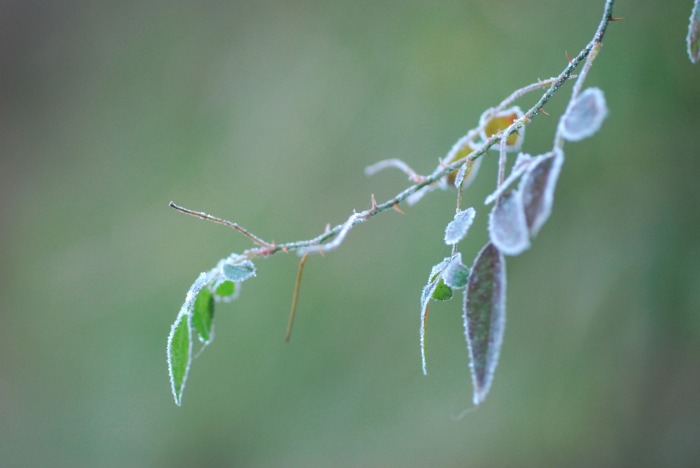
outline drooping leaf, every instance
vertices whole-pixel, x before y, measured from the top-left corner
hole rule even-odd
[[[530,247],[529,232],[527,225],[522,199],[517,191],[511,191],[504,194],[500,197],[490,213],[488,228],[491,242],[502,252],[507,255],[518,255]]]
[[[455,214],[454,218],[447,226],[445,232],[444,240],[447,245],[454,245],[461,241],[466,235],[475,217],[475,209],[471,207],[465,210],[459,211]]]
[[[564,158],[562,151],[557,148],[555,150],[540,157],[536,163],[530,166],[528,170],[521,180],[518,192],[520,195],[530,236],[535,236],[550,215],[552,207],[555,188]]]
[[[514,164],[509,175],[498,188],[485,199],[484,204],[487,205],[491,203],[501,196],[517,179],[523,175],[528,168],[532,165],[536,158],[534,158],[528,154],[523,153],[519,153],[515,163]]]
[[[201,273],[189,289],[184,302],[173,325],[167,340],[167,357],[168,369],[171,382],[171,388],[175,402],[179,407],[181,403],[182,395],[188,375],[192,358],[192,326],[191,321],[195,299],[210,279],[210,273]]]
[[[461,253],[457,252],[452,258],[450,262],[443,272],[442,276],[445,284],[452,289],[460,289],[465,287],[467,283],[469,273],[469,269],[464,265],[462,263]]]
[[[607,107],[604,93],[598,88],[588,88],[580,94],[562,117],[559,123],[561,134],[564,138],[570,141],[579,141],[593,135],[598,131],[607,115]]]
[[[206,345],[210,344],[213,339],[212,326],[213,328],[214,305],[215,303],[214,298],[209,288],[206,287],[201,289],[196,298],[193,305],[191,322],[192,326],[196,331],[200,340]]]
[[[222,263],[221,270],[223,275],[227,280],[235,282],[241,282],[254,276],[255,276],[256,272],[254,264],[249,260],[229,259]]]
[[[475,160],[466,160],[464,165],[460,166],[459,170],[454,171],[447,175],[447,182],[451,185],[457,187],[461,186],[463,189],[469,186],[478,173],[483,157]],[[464,155],[454,160],[455,161],[464,157],[465,157],[473,151],[471,148]],[[448,161],[449,163],[454,161]]]
[[[192,347],[191,332],[188,315],[184,314],[178,316],[171,328],[171,332],[168,341],[168,364],[171,380],[171,385],[174,398],[177,405],[181,405],[182,394],[184,389],[191,361]]]
[[[495,134],[507,128],[524,115],[522,111],[518,106],[515,106],[495,114],[493,109],[487,109],[482,115],[480,119],[480,126],[482,129],[481,137],[485,141]],[[524,139],[525,127],[521,127],[518,131],[513,133],[506,138],[506,151],[517,151],[520,147]]]
[[[502,254],[493,244],[489,243],[480,252],[476,258],[470,273],[465,293],[464,310],[464,324],[468,350],[470,358],[470,365],[474,390],[473,401],[475,405],[480,404],[485,398],[491,386],[495,369],[497,365],[503,338],[505,323],[505,297],[506,285],[505,260]]]
[[[425,352],[425,331],[428,308],[428,303],[433,296],[441,279],[441,275],[449,263],[451,257],[447,257],[437,264],[433,266],[427,282],[422,291],[421,296],[420,330],[420,348],[423,374],[427,375]]]
[[[700,0],[695,0],[691,13],[687,38],[687,49],[690,60],[692,63],[696,63],[700,62]]]

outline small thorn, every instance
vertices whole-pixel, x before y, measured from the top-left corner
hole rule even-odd
[[[543,109],[539,109],[539,112],[547,116],[550,116],[550,114]]]
[[[622,21],[626,18],[623,17],[620,17],[610,16],[609,19],[609,21],[614,22],[618,21]]]
[[[331,227],[330,223],[327,223],[324,230],[324,233],[326,233],[330,232],[331,228]]]
[[[568,62],[571,63],[572,61],[572,59],[568,52],[568,51],[565,50],[565,52]]]
[[[405,215],[406,213],[402,210],[400,208],[398,204],[399,203],[395,203],[392,207],[394,210],[400,214]]]
[[[373,211],[377,209],[378,207],[375,196],[374,194],[371,194],[371,210]]]
[[[322,256],[325,257],[325,253],[320,245],[319,245],[315,248],[317,248],[317,252]]]
[[[283,253],[288,254],[289,252],[288,248],[286,247],[282,247],[281,250]]]

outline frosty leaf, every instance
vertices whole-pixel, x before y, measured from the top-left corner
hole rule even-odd
[[[510,174],[496,190],[486,198],[484,204],[488,205],[494,201],[504,193],[512,183],[520,177],[530,166],[535,158],[525,153],[519,153],[517,158],[511,170]]]
[[[471,207],[456,213],[454,219],[447,225],[445,233],[444,240],[447,245],[454,245],[461,241],[466,235],[475,217],[475,209]]]
[[[206,345],[210,344],[213,338],[212,328],[213,324],[214,306],[214,298],[209,288],[202,288],[195,300],[193,305],[191,322],[192,326],[196,331],[200,340]]]
[[[698,63],[700,60],[700,0],[695,0],[691,13],[687,38],[687,49],[690,60],[693,63]]]
[[[462,263],[461,253],[456,253],[445,270],[444,270],[442,275],[445,285],[453,289],[462,289],[467,283],[469,273],[469,269],[464,265]]]
[[[546,154],[528,169],[527,173],[522,178],[518,191],[521,197],[528,228],[531,236],[535,236],[550,215],[553,202],[554,191],[564,158],[562,151],[557,149],[554,151]]]
[[[524,115],[522,111],[517,105],[501,112],[494,114],[494,109],[489,109],[484,112],[480,119],[480,126],[482,129],[481,136],[484,141],[488,140],[492,136],[506,129]],[[521,127],[518,131],[513,133],[506,138],[506,151],[517,151],[520,147],[524,138],[525,127]]]
[[[507,255],[518,255],[530,247],[529,232],[526,220],[522,199],[518,192],[511,191],[501,196],[490,213],[488,229],[491,242],[502,252]]]
[[[506,287],[505,262],[503,255],[493,244],[489,243],[481,251],[476,258],[469,277],[464,302],[464,324],[468,350],[470,358],[470,365],[474,390],[473,401],[475,405],[480,404],[485,398],[491,386],[495,369],[497,365],[505,327],[505,291]]]
[[[567,110],[559,123],[561,135],[566,139],[570,141],[579,141],[595,134],[599,129],[603,121],[607,115],[607,108],[605,98],[603,92],[598,88],[588,88],[581,93]]]
[[[233,282],[228,280],[224,280],[217,285],[214,294],[220,298],[225,300],[233,298],[237,291],[236,284]]]
[[[442,301],[450,300],[453,296],[453,292],[451,288],[446,285],[442,277],[440,277],[437,281],[436,285],[431,296],[433,300]]]
[[[249,260],[240,260],[230,261],[230,260],[223,263],[221,270],[224,277],[228,280],[236,282],[240,282],[245,280],[254,276],[256,272],[254,264]]]
[[[181,400],[191,360],[191,354],[192,348],[189,318],[187,314],[182,314],[177,317],[175,322],[172,326],[170,335],[168,339],[168,364],[171,381],[171,385],[174,398],[177,405],[181,405]]]
[[[447,175],[447,183],[453,186],[465,188],[468,187],[475,178],[477,174],[483,158],[481,158],[474,160],[466,160],[464,165],[460,166],[459,170],[454,171]],[[466,156],[474,150],[470,150],[460,157],[448,162],[449,163],[453,162]]]
[[[423,374],[427,375],[426,361],[425,356],[425,328],[429,301],[433,296],[441,279],[441,275],[450,262],[450,258],[448,257],[432,267],[427,283],[424,287],[421,294],[420,336],[420,348]]]
[[[191,320],[194,303],[199,293],[210,279],[211,272],[207,273],[201,273],[192,285],[187,293],[186,298],[171,329],[167,342],[167,359],[172,391],[175,401],[178,406],[181,404],[182,393],[186,382],[192,357],[192,336]]]

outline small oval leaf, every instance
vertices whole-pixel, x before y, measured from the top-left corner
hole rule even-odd
[[[476,258],[470,274],[465,294],[464,309],[464,324],[468,350],[470,358],[470,366],[474,390],[473,401],[475,405],[479,405],[485,398],[491,386],[495,369],[497,365],[503,338],[505,323],[505,293],[506,287],[505,260],[502,254],[493,244],[489,243],[480,252]]]
[[[202,288],[196,298],[193,305],[191,322],[198,335],[200,340],[206,345],[210,344],[213,339],[212,326],[213,328],[214,304],[214,298],[209,288]]]
[[[228,261],[224,262],[221,268],[222,274],[227,280],[235,282],[241,282],[254,276],[255,276],[256,272],[254,264],[249,260],[244,260],[242,261],[238,260],[234,262]]]
[[[488,228],[491,242],[502,252],[507,255],[518,255],[530,247],[529,234],[522,199],[517,191],[511,191],[502,195],[497,201],[490,214]]]
[[[453,257],[449,264],[442,274],[444,282],[447,286],[453,289],[460,289],[465,287],[467,283],[469,273],[469,269],[464,265],[462,263],[461,253],[457,252]]]
[[[182,396],[190,366],[192,350],[191,332],[188,314],[179,314],[172,326],[167,345],[168,365],[173,395],[177,406],[181,405]]]
[[[687,49],[690,60],[693,64],[700,62],[700,0],[695,0],[691,13],[687,38]]]
[[[521,180],[518,192],[520,195],[530,236],[535,236],[551,214],[555,188],[564,158],[562,151],[558,148],[540,158],[528,170]]]
[[[560,121],[560,127],[561,135],[566,139],[570,141],[579,141],[593,135],[598,131],[607,115],[607,107],[604,93],[598,88],[588,88],[582,92],[568,109]]]
[[[460,242],[466,235],[473,222],[475,215],[475,211],[473,207],[470,207],[465,210],[459,211],[455,214],[454,218],[447,226],[445,232],[444,240],[447,245],[454,245]]]

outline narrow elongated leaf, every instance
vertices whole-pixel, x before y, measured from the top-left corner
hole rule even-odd
[[[191,318],[195,300],[199,293],[209,280],[211,272],[207,273],[201,273],[189,289],[184,302],[173,325],[167,340],[167,360],[173,396],[177,405],[181,405],[182,394],[188,377],[192,356],[192,329]]]
[[[459,211],[455,214],[454,218],[446,227],[444,240],[447,245],[454,245],[460,242],[466,235],[473,222],[476,213],[474,208],[470,207],[465,210]]]
[[[529,234],[522,199],[517,191],[512,191],[504,194],[500,197],[490,214],[488,228],[491,242],[502,252],[507,255],[518,255],[530,247]]]
[[[420,332],[420,348],[423,374],[427,375],[425,352],[425,330],[429,301],[433,297],[439,283],[442,280],[441,275],[450,262],[450,258],[448,257],[437,264],[433,266],[427,282],[422,291],[421,296]]]
[[[457,252],[452,258],[449,264],[444,271],[442,275],[445,285],[453,289],[460,289],[465,287],[467,283],[469,273],[469,269],[464,265],[462,263],[461,253]]]
[[[183,314],[178,316],[171,328],[171,332],[168,341],[168,364],[171,381],[171,385],[174,398],[177,405],[181,405],[182,394],[184,389],[190,366],[192,355],[192,347],[191,332],[188,314]]]
[[[521,180],[518,192],[521,198],[528,228],[531,236],[535,236],[550,215],[552,207],[555,188],[564,158],[562,151],[558,148],[552,152],[548,153],[531,166]]]
[[[480,404],[485,398],[491,386],[495,369],[497,365],[503,338],[505,323],[505,299],[506,283],[505,260],[502,254],[493,244],[489,243],[481,250],[476,259],[470,273],[465,293],[464,310],[464,324],[474,390],[473,401],[475,405]]]
[[[214,305],[215,303],[214,298],[209,288],[206,287],[201,289],[196,298],[193,305],[191,322],[192,326],[196,331],[200,340],[206,345],[210,344],[213,339],[212,326],[213,328]]]
[[[700,62],[700,0],[695,0],[691,13],[687,38],[687,49],[689,57],[692,63],[696,63]]]
[[[593,135],[598,131],[607,115],[607,107],[604,93],[598,88],[588,88],[580,94],[562,117],[559,124],[561,135],[566,139],[570,141],[580,141]]]

